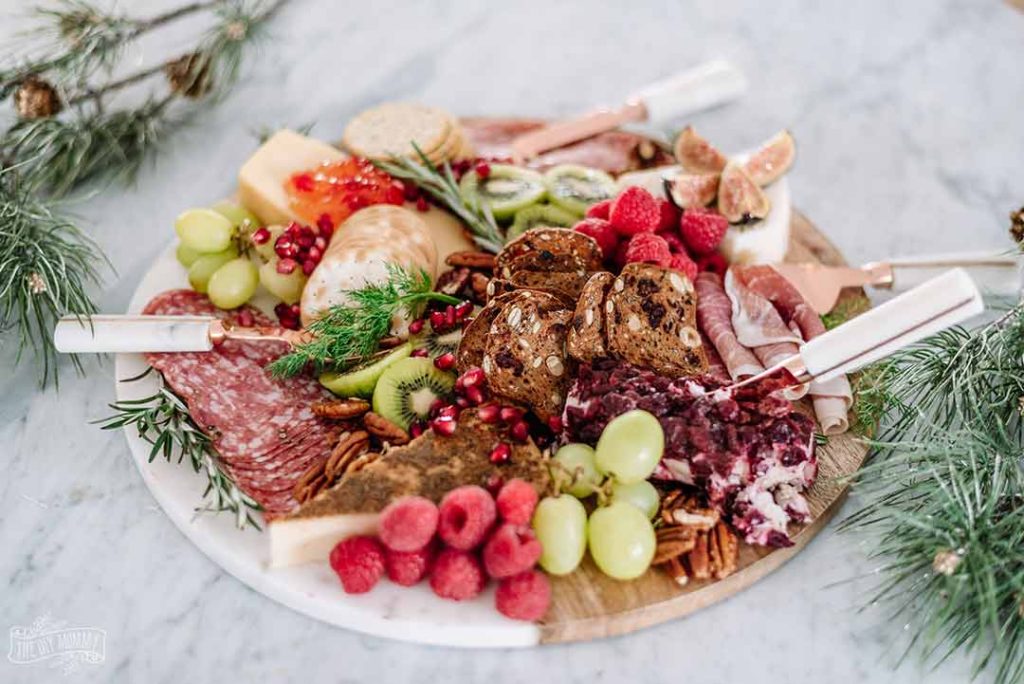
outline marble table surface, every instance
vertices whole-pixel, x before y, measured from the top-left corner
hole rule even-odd
[[[315,122],[314,135],[337,138],[347,118],[371,104],[393,98],[420,100],[461,113],[569,114],[623,96],[634,88],[709,57],[728,57],[747,72],[753,87],[741,102],[691,118],[704,133],[727,149],[744,149],[786,126],[797,136],[799,157],[790,177],[795,202],[854,261],[924,251],[1006,246],[1007,212],[1024,202],[1024,14],[997,0],[868,0],[840,3],[716,0],[609,3],[530,1],[510,3],[293,0],[274,24],[272,37],[226,102],[179,130],[129,189],[114,188],[73,207],[113,262],[98,299],[104,311],[122,312],[144,269],[169,238],[173,217],[184,208],[213,201],[231,191],[236,167],[254,149],[256,128]],[[112,363],[90,364],[85,379],[65,367],[59,391],[38,391],[30,363],[17,364],[9,335],[0,339],[0,628],[31,624],[41,616],[106,630],[106,661],[67,676],[67,681],[611,681],[962,682],[969,678],[969,661],[954,657],[936,672],[909,661],[898,667],[906,626],[869,602],[874,567],[869,540],[837,532],[834,523],[784,568],[747,591],[691,617],[620,638],[524,651],[458,651],[379,640],[320,624],[258,595],[216,567],[171,525],[143,485],[120,433],[102,431],[88,422],[104,415],[113,396]],[[0,679],[5,682],[65,681],[45,665],[17,665],[1,660]],[[0,38],[5,53],[23,19],[9,20],[28,3],[1,0]],[[148,42],[124,57],[127,66],[152,63],[162,52]],[[121,1],[120,8],[146,14],[157,10],[152,3]],[[195,25],[187,23],[163,40],[179,46]]]

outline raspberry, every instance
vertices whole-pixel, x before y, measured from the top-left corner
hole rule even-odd
[[[540,558],[542,546],[528,526],[506,523],[497,529],[488,540],[483,549],[482,557],[485,569],[490,577],[500,579],[513,576],[532,568]]]
[[[402,551],[385,550],[385,568],[388,578],[393,582],[402,586],[413,586],[422,580],[428,574],[435,555],[434,545],[429,544],[424,547],[415,551],[406,552]]]
[[[586,210],[585,215],[586,218],[597,218],[607,220],[609,215],[610,208],[614,200],[615,199],[604,199],[592,205]]]
[[[667,268],[672,257],[668,244],[665,239],[652,233],[637,233],[629,241],[625,256],[627,263],[643,262],[655,264]]]
[[[468,551],[483,542],[496,518],[496,507],[493,497],[482,487],[471,485],[464,485],[448,492],[442,500],[439,509],[438,535],[447,545],[455,549]]]
[[[574,226],[574,230],[594,238],[598,244],[605,258],[612,256],[618,244],[618,234],[607,220],[596,218],[589,218],[581,221]]]
[[[533,486],[521,479],[512,479],[504,485],[498,493],[496,499],[496,504],[499,516],[505,522],[521,525],[529,525],[538,500],[538,495]]]
[[[701,255],[714,251],[720,244],[728,228],[728,221],[722,216],[714,211],[702,208],[692,208],[686,210],[680,220],[680,232],[686,244],[694,254]]]
[[[697,267],[700,272],[706,271],[723,275],[728,268],[728,262],[722,254],[716,251],[698,258],[696,262]]]
[[[330,566],[338,576],[346,593],[352,594],[365,593],[374,587],[384,573],[384,549],[378,540],[371,536],[353,536],[340,541],[332,550],[329,557]]]
[[[697,264],[684,253],[672,255],[669,264],[669,268],[679,271],[685,274],[691,282],[695,280],[698,272]]]
[[[542,618],[550,605],[551,589],[547,577],[542,573],[536,570],[529,570],[515,576],[501,580],[495,595],[497,610],[507,617],[520,620],[535,621]]]
[[[437,506],[426,498],[418,496],[405,496],[394,501],[384,508],[381,514],[378,533],[380,540],[385,546],[394,551],[410,552],[421,549],[427,545],[433,537],[437,529],[439,515]]]
[[[657,228],[660,221],[661,211],[655,199],[646,189],[636,186],[631,186],[618,195],[611,206],[609,213],[609,221],[620,234],[628,236],[643,232],[652,232]]]
[[[483,590],[486,582],[486,577],[478,559],[473,555],[467,552],[449,548],[441,551],[436,558],[430,579],[430,585],[435,594],[443,598],[459,601],[474,598]]]
[[[686,255],[687,251],[683,242],[676,231],[670,231],[658,232],[657,234],[667,242],[671,253],[673,254],[682,253]]]
[[[660,220],[656,232],[666,231],[675,229],[678,225],[680,216],[677,207],[665,198],[656,198],[659,207],[660,215]]]

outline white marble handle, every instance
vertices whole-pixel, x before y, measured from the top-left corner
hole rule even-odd
[[[893,281],[891,286],[894,290],[903,291],[910,289],[933,278],[948,269],[955,267],[963,267],[973,279],[984,294],[995,296],[1018,296],[1021,290],[1022,280],[1020,255],[1006,252],[989,250],[938,254],[909,257],[897,257],[886,261],[892,267]]]
[[[60,353],[109,353],[209,351],[214,346],[210,336],[210,326],[215,319],[211,317],[191,316],[140,316],[95,315],[90,318],[67,316],[59,319],[54,332],[54,345]]]
[[[802,345],[800,355],[807,372],[817,380],[824,381],[858,369],[982,312],[984,308],[980,292],[968,273],[960,268],[952,269]]]
[[[656,123],[668,122],[691,113],[724,103],[740,97],[747,90],[747,80],[739,69],[728,61],[719,60],[705,63],[647,87],[630,97],[629,102],[641,102],[646,109],[649,120]]]

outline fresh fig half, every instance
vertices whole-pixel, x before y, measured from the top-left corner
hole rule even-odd
[[[758,185],[762,187],[772,183],[784,174],[791,166],[795,157],[795,142],[789,131],[783,130],[774,136],[761,146],[758,151],[751,156],[745,165],[745,169],[753,181]]]
[[[694,174],[681,172],[673,176],[668,176],[663,179],[665,191],[670,200],[680,209],[706,206],[714,200],[717,193],[720,177],[719,173]]]
[[[686,126],[675,139],[674,152],[677,159],[684,169],[691,173],[720,173],[727,163],[726,157],[696,132],[692,126]]]
[[[731,224],[741,224],[765,218],[771,209],[771,202],[762,190],[751,178],[743,166],[735,162],[729,162],[723,171],[718,190],[718,210]]]

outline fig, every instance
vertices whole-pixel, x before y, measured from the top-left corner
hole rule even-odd
[[[751,178],[743,166],[735,162],[730,162],[723,170],[718,190],[718,211],[732,224],[745,223],[765,218],[772,207],[770,201],[761,189]]]
[[[791,166],[795,157],[795,142],[789,131],[783,130],[764,143],[749,159],[745,165],[745,170],[756,184],[762,187],[772,183],[784,174]]]
[[[719,173],[726,166],[727,160],[725,156],[715,148],[705,139],[697,134],[691,125],[683,129],[675,140],[674,151],[676,158],[686,171],[693,173]]]
[[[694,174],[681,172],[672,177],[663,178],[665,191],[670,200],[680,209],[706,206],[714,200],[717,193],[720,177],[719,173]]]

